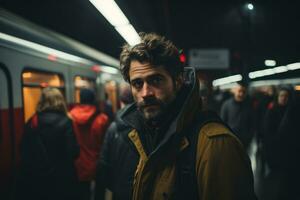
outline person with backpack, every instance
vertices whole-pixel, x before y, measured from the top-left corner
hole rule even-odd
[[[36,112],[26,124],[21,143],[20,152],[21,157],[20,168],[17,183],[16,199],[49,200],[73,200],[77,195],[76,190],[78,182],[77,176],[74,164],[75,160],[79,154],[79,147],[76,141],[72,126],[72,122],[68,115],[66,105],[63,96],[59,90],[55,88],[46,88],[42,90],[41,96],[36,109]]]
[[[179,51],[172,42],[163,37],[153,33],[148,34],[140,33],[141,42],[133,46],[125,45],[120,56],[120,69],[125,81],[129,82],[135,102],[120,113],[122,129],[116,128],[118,138],[109,141],[105,141],[99,163],[99,173],[97,177],[97,190],[109,189],[113,194],[113,200],[157,200],[161,199],[218,200],[249,200],[256,199],[254,192],[253,177],[249,159],[243,145],[227,126],[215,114],[201,111],[200,104],[199,86],[194,68],[184,69],[179,58]],[[97,200],[103,199],[102,195],[98,196]]]
[[[87,200],[91,199],[91,183],[95,178],[96,168],[96,164],[104,137],[105,132],[109,122],[108,116],[103,113],[100,113],[99,109],[95,106],[95,93],[90,89],[85,88],[80,90],[80,104],[75,106],[70,112],[74,123],[73,124],[76,137],[80,147],[80,154],[78,158],[75,163],[76,168],[80,183],[79,182],[78,194],[79,192],[78,200]]]

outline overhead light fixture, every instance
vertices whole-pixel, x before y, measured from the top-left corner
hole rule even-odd
[[[129,21],[119,7],[115,2],[114,0],[90,0],[90,1],[100,12],[109,22],[111,24],[114,26],[129,24]]]
[[[227,84],[240,81],[242,80],[242,76],[241,74],[237,74],[237,75],[230,76],[214,80],[212,83],[214,87]]]
[[[254,9],[254,5],[252,3],[248,3],[247,6],[248,10],[253,10]]]
[[[296,63],[288,64],[287,66],[288,70],[293,70],[300,69],[300,62]]]
[[[266,60],[264,62],[266,67],[267,66],[271,66],[269,67],[276,66],[276,61],[274,60]]]
[[[298,62],[296,63],[289,64],[286,66],[279,66],[274,68],[262,70],[254,71],[255,72],[250,72],[248,75],[250,79],[254,79],[260,77],[272,75],[277,73],[281,73],[286,72],[290,70],[295,70],[300,69],[300,62]]]
[[[275,73],[274,69],[266,69],[264,70],[260,70],[252,72],[251,71],[248,75],[250,79],[252,79],[265,76],[271,75],[275,74]]]
[[[129,25],[115,27],[115,28],[123,38],[126,38],[126,41],[129,43],[127,44],[133,45],[138,44],[140,42],[140,38],[139,36],[132,25],[128,24]]]
[[[280,66],[273,68],[273,69],[275,73],[282,73],[288,71],[288,70],[287,66]]]
[[[132,46],[139,43],[140,42],[140,38],[138,34],[125,15],[119,7],[114,0],[89,0],[108,21],[111,25],[115,27],[115,28],[125,40],[128,44]]]

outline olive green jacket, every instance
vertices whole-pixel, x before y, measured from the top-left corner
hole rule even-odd
[[[195,164],[198,193],[198,199],[205,200],[240,200],[255,199],[253,187],[253,178],[251,168],[248,157],[242,145],[236,137],[222,124],[213,122],[207,124],[202,127],[198,137],[196,159]],[[161,167],[154,167],[155,171],[150,167],[145,167],[151,165],[140,141],[137,131],[133,130],[129,134],[130,139],[134,144],[140,156],[139,162],[134,176],[133,197],[134,200],[147,199],[151,200],[170,199],[177,198],[173,196],[176,178],[176,157],[165,157],[161,164],[165,166]],[[188,140],[184,137],[180,146],[180,152],[189,146]]]

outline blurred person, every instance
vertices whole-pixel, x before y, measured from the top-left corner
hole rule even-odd
[[[130,85],[126,84],[127,85],[123,84],[124,85],[120,86],[120,96],[119,94],[120,102],[120,108],[122,109],[126,106],[134,102],[133,97],[131,92]]]
[[[95,105],[95,93],[90,89],[85,88],[80,90],[80,104],[75,106],[70,112],[71,115],[74,122],[73,124],[76,137],[80,147],[80,154],[78,158],[75,163],[80,183],[78,193],[79,191],[79,200],[91,200],[91,182],[95,179],[96,167],[96,162],[99,156],[100,151],[103,141],[105,132],[108,125],[108,117],[104,113],[100,113],[99,109]]]
[[[179,58],[179,51],[172,42],[163,37],[153,33],[147,34],[141,32],[141,42],[133,46],[125,45],[120,56],[121,70],[123,77],[130,85],[135,102],[124,109],[120,115],[124,127],[117,140],[108,141],[104,145],[99,165],[99,172],[98,180],[100,191],[105,187],[112,191],[114,199],[131,199],[135,200],[160,199],[184,199],[221,200],[255,199],[253,184],[253,177],[249,159],[240,142],[222,122],[216,115],[209,115],[200,111],[199,98],[199,87],[195,72],[192,68],[184,70]],[[103,199],[100,195],[97,199]]]
[[[255,100],[255,118],[257,129],[256,135],[256,139],[258,146],[256,157],[258,165],[260,178],[261,177],[263,177],[266,171],[266,161],[264,149],[263,144],[263,130],[264,120],[265,114],[268,109],[273,103],[275,96],[275,89],[277,89],[273,86],[264,86],[261,90],[257,90],[254,98]]]
[[[120,117],[126,108],[127,107],[134,102],[130,87],[128,84],[121,84],[120,87],[120,93],[119,97],[120,101],[120,106],[121,108],[116,114],[115,120],[111,123],[105,135],[105,137],[102,151],[102,155],[105,155],[107,159],[111,159],[110,162],[115,163],[119,158],[113,156],[120,150],[116,144],[120,141],[120,135],[129,128]],[[114,175],[111,171],[102,171],[103,167],[100,165],[104,163],[99,162],[98,165],[96,183],[96,199],[100,199],[104,197],[104,195],[108,196],[112,194],[105,191],[105,184],[110,189],[114,183],[112,182],[115,180]],[[105,179],[105,182],[101,181]],[[100,175],[100,180],[99,178]]]
[[[113,111],[113,108],[111,100],[110,100],[108,95],[106,91],[105,95],[105,99],[103,107],[103,112],[108,116],[109,122],[112,122],[114,119],[115,115]]]
[[[266,160],[270,168],[276,168],[276,167],[280,161],[277,158],[278,155],[276,155],[273,150],[279,148],[273,145],[277,143],[276,140],[276,136],[284,115],[287,109],[290,96],[290,92],[289,89],[282,87],[284,88],[279,88],[278,94],[275,101],[274,102],[269,108],[266,112],[263,123],[263,144],[266,156]]]
[[[300,110],[300,100],[299,96],[294,96],[292,100],[290,95],[287,105],[288,105],[285,113],[281,121],[275,141],[276,144],[273,146],[276,148],[274,154],[279,155],[275,158],[279,160],[275,163],[278,163],[278,168],[282,174],[280,182],[279,189],[278,199],[296,199],[300,197],[300,192],[298,187],[298,183],[300,178],[300,174],[299,170],[300,166],[300,160],[299,156],[300,148],[299,142],[300,138],[299,129],[300,120],[299,116]],[[285,100],[281,100],[281,102],[285,102]]]
[[[233,97],[225,101],[222,106],[220,114],[221,118],[227,123],[236,135],[241,141],[246,149],[248,150],[249,147],[255,132],[254,109],[250,100],[247,94],[247,89],[245,83],[239,81],[233,89]]]
[[[298,199],[300,193],[298,187],[298,182],[300,177],[299,168],[299,158],[298,153],[300,149],[298,144],[299,138],[299,114],[300,110],[299,99],[292,100],[291,95],[291,90],[285,87],[280,87],[277,94],[276,99],[267,111],[264,120],[263,145],[265,152],[267,164],[269,170],[265,177],[264,192],[263,198],[267,198],[276,200],[285,199]]]
[[[64,98],[59,90],[55,88],[45,88],[42,91],[34,116],[26,123],[23,137],[21,143],[21,165],[19,181],[20,181],[17,186],[17,199],[48,200],[63,200],[74,199],[77,195],[76,190],[78,181],[74,164],[76,158],[79,154],[79,147],[76,141],[72,126],[72,122],[68,115]]]
[[[275,87],[273,86],[266,86],[264,90],[265,91],[258,91],[256,94],[255,101],[255,105],[256,115],[255,115],[257,127],[257,138],[259,142],[260,142],[262,138],[263,126],[264,117],[266,112],[270,106],[272,106],[275,96]]]

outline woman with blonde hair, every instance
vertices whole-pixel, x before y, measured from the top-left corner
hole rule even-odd
[[[26,124],[21,144],[21,164],[19,182],[20,183],[17,188],[17,193],[21,199],[41,199],[45,200],[60,199],[74,199],[76,196],[75,192],[78,182],[74,165],[75,160],[79,154],[79,147],[76,141],[72,126],[72,122],[68,115],[66,104],[63,96],[59,90],[55,88],[44,88],[42,91],[41,96],[36,109],[36,112]]]

